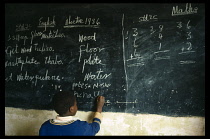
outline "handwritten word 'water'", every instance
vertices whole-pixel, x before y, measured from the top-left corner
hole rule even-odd
[[[105,72],[100,69],[99,71],[96,71],[96,74],[92,74],[92,72],[86,73],[85,78],[84,76],[84,81],[93,80],[98,80],[107,79],[111,74],[112,73],[107,74],[103,74],[101,73]]]

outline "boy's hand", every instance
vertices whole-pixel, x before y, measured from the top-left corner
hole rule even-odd
[[[105,102],[105,97],[101,96],[98,96],[97,99],[97,107],[96,112],[102,112],[102,108]]]

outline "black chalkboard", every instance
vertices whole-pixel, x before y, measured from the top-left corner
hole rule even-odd
[[[103,110],[109,112],[146,113],[176,116],[205,116],[205,8],[205,4],[194,3],[146,4],[141,3],[129,4],[72,4],[5,4],[5,106],[29,109],[52,109],[51,100],[53,95],[61,90],[73,90],[78,102],[78,106],[80,110],[87,111],[93,110],[94,102],[95,97],[99,95],[105,96],[106,102]]]

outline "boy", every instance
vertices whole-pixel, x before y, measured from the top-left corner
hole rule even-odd
[[[98,96],[97,99],[97,105],[95,115],[92,123],[89,123],[85,121],[80,121],[77,117],[76,119],[75,115],[78,109],[77,107],[77,103],[76,98],[71,91],[62,91],[55,94],[52,100],[54,109],[59,115],[54,119],[51,119],[43,123],[39,131],[39,135],[42,136],[72,136],[81,135],[79,136],[85,135],[92,136],[96,134],[100,129],[100,125],[102,117],[101,113],[103,105],[104,105],[105,99],[103,96]]]

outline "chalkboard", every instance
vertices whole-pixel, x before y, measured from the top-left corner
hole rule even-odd
[[[54,94],[62,90],[72,90],[77,98],[79,110],[90,111],[94,109],[94,100],[96,96],[101,95],[105,96],[106,102],[103,111],[112,112],[141,113],[157,114],[175,116],[205,116],[205,110],[205,4],[195,3],[169,3],[165,4],[151,3],[119,4],[72,4],[5,4],[5,11],[5,106],[29,109],[41,109],[52,110],[51,100]]]

